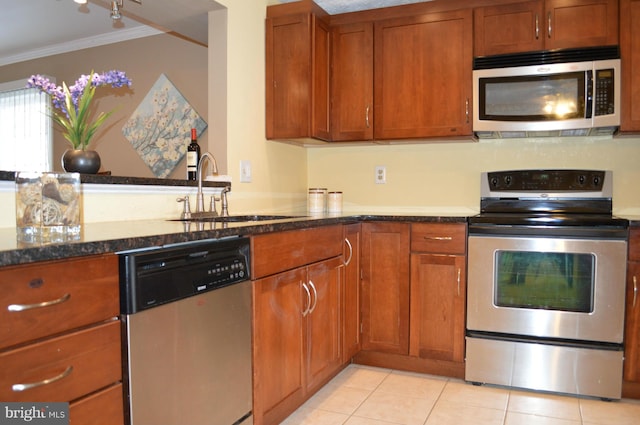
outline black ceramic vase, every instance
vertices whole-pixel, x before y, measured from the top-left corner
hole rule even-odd
[[[62,155],[62,167],[67,172],[77,172],[87,174],[95,174],[100,170],[101,162],[99,155],[96,151],[75,149],[69,149]]]

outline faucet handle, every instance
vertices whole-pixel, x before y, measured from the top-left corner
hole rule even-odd
[[[214,216],[218,216],[217,210],[216,207],[216,201],[220,200],[220,199],[215,197],[215,195],[212,195],[211,197],[210,206],[210,210],[213,215]]]
[[[183,220],[189,219],[191,218],[191,214],[189,196],[187,195],[181,198],[177,198],[177,202],[184,202],[183,212],[182,213],[180,218]]]
[[[221,216],[229,216],[228,206],[227,193],[231,190],[229,186],[225,186],[221,192]]]

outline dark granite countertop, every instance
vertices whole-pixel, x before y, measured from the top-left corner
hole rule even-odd
[[[160,220],[121,221],[83,224],[79,240],[70,242],[30,244],[18,241],[15,228],[0,228],[0,266],[4,266],[89,255],[143,249],[200,240],[283,231],[335,224],[340,224],[364,221],[450,222],[466,222],[466,217],[462,216],[380,215],[354,214],[337,216],[310,216],[255,222],[230,223],[210,222],[203,223]]]
[[[196,186],[198,182],[178,179],[169,179],[151,178],[137,177],[113,176],[106,174],[80,174],[81,183],[96,184],[101,184],[153,186]],[[0,171],[0,181],[15,181],[15,172],[11,171]],[[229,186],[230,182],[218,182],[203,180],[203,186],[208,187],[222,187]]]

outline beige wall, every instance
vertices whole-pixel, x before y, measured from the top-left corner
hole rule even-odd
[[[85,52],[84,61],[92,66],[103,63],[127,70],[134,79],[135,97],[125,104],[120,114],[125,117],[144,95],[160,73],[164,71],[201,113],[206,114],[208,102],[209,148],[218,158],[224,158],[226,149],[226,165],[233,180],[233,188],[229,197],[232,213],[285,210],[291,208],[304,208],[307,187],[320,186],[344,192],[345,210],[353,211],[447,213],[466,214],[478,211],[479,173],[487,170],[549,167],[610,169],[614,171],[614,208],[618,214],[640,215],[640,138],[589,139],[585,138],[508,140],[467,143],[304,148],[265,140],[264,57],[264,22],[267,6],[275,0],[218,0],[227,8],[210,16],[209,50],[165,36],[162,49],[150,45],[156,37],[129,42],[125,50],[119,45],[97,48],[95,53]],[[119,161],[133,161],[123,138],[118,135],[108,143],[115,145],[113,152],[104,154],[108,168],[119,169]],[[239,160],[252,161],[253,183],[239,183]],[[374,185],[374,168],[377,164],[387,166],[387,185]],[[56,60],[57,67],[64,67],[66,54]],[[208,83],[199,77],[208,65]],[[208,98],[204,99],[203,83],[209,85]],[[199,63],[206,54],[208,64]],[[143,52],[130,50],[137,45]],[[144,165],[137,164],[136,169],[143,169]],[[21,71],[34,72],[30,67]],[[0,67],[0,77],[6,72]],[[97,148],[102,153],[104,143]],[[182,179],[183,170],[176,176]]]
[[[130,94],[122,89],[101,88],[96,91],[99,109],[103,111],[116,110],[96,134],[90,147],[100,153],[103,171],[111,171],[115,176],[155,177],[151,171],[123,136],[121,130],[125,122],[144,98],[160,75],[164,73],[204,119],[208,122],[207,95],[208,91],[207,74],[207,48],[170,35],[163,34],[37,59],[0,67],[0,82],[25,79],[34,74],[44,74],[56,77],[58,86],[63,82],[73,84],[81,74],[87,74],[92,70],[99,72],[115,69],[125,71],[133,83]],[[54,165],[56,170],[61,171],[59,159],[70,146],[55,127],[54,139]],[[185,178],[186,167],[184,159],[169,177],[174,178]],[[205,131],[200,142],[203,149],[207,147],[209,131]],[[185,133],[185,144],[191,136]]]
[[[537,139],[516,139],[487,141],[472,143],[352,147],[341,147],[309,150],[309,185],[344,191],[345,209],[388,211],[447,212],[460,213],[477,212],[479,207],[480,173],[484,171],[530,168],[579,168],[612,170],[614,178],[614,210],[616,214],[640,215],[640,138],[556,138]],[[374,167],[383,164],[387,169],[387,185],[374,184]]]

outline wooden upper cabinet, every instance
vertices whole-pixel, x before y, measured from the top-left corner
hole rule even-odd
[[[373,139],[373,23],[368,22],[335,26],[332,30],[331,112],[332,141],[369,140]]]
[[[545,50],[610,45],[618,45],[618,0],[545,0],[477,8],[474,12],[474,56],[482,56],[540,50]]]
[[[329,74],[330,46],[329,25],[312,13],[302,13],[296,15],[267,18],[266,23],[266,134],[267,139],[313,137],[326,140],[329,138]]]
[[[529,2],[478,8],[474,10],[474,56],[482,56],[502,54],[517,52],[543,50],[544,39],[541,35],[541,20],[543,15],[544,3],[540,1]]]
[[[468,9],[448,12],[425,14],[376,22],[374,29],[374,47],[375,51],[374,68],[374,117],[374,138],[384,140],[468,135],[472,134],[470,111],[472,88],[472,11]]]
[[[623,64],[621,72],[622,73],[621,108],[622,113],[620,130],[624,132],[636,132],[640,131],[640,73],[634,70],[640,69],[640,0],[620,0],[620,39],[621,59]]]

